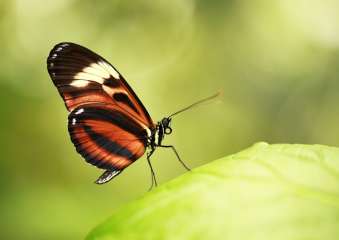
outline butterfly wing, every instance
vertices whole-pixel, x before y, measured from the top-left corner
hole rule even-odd
[[[51,51],[47,60],[47,65],[48,71],[53,81],[64,101],[67,109],[70,111],[68,127],[72,142],[75,146],[77,151],[84,157],[86,161],[98,167],[112,172],[111,176],[115,176],[119,173],[126,167],[143,155],[154,124],[145,108],[134,92],[118,71],[109,63],[105,59],[88,49],[73,43],[59,43]]]
[[[110,63],[100,56],[86,48],[76,44],[75,43],[58,43],[51,51],[47,60],[47,65],[48,71],[54,83],[65,102],[66,107],[70,111],[83,104],[100,103],[118,105],[122,110],[150,127],[154,125],[147,111],[137,96],[122,76]]]
[[[98,104],[89,104],[77,108],[72,111],[69,116],[68,129],[73,143],[78,153],[88,162],[100,168],[112,171],[121,171],[143,155],[146,147],[148,135],[147,130],[132,118],[122,112],[114,106]]]

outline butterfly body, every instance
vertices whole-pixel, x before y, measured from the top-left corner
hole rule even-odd
[[[89,163],[99,168],[106,170],[95,182],[101,184],[107,182],[119,174],[127,167],[139,158],[149,149],[147,156],[148,162],[156,147],[170,147],[177,153],[173,146],[165,146],[161,144],[165,135],[172,132],[170,125],[171,117],[164,118],[159,122],[155,124],[146,109],[132,89],[118,71],[106,60],[89,49],[73,43],[66,42],[57,44],[51,51],[47,60],[47,69],[54,84],[62,97],[69,112],[68,123],[68,130],[72,141],[78,153]],[[152,168],[152,180],[156,183]]]

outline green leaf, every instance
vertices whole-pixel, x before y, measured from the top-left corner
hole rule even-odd
[[[140,199],[130,203],[118,210],[112,217],[92,231],[88,236],[87,240],[136,239],[141,240],[145,239],[184,240],[212,239],[261,240],[265,239],[280,240],[331,240],[339,239],[339,148],[316,145],[271,145],[264,143],[258,143],[252,147],[234,155],[217,160],[183,175],[157,188]]]

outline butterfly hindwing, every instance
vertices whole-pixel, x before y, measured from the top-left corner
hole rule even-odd
[[[134,120],[118,110],[113,106],[92,104],[79,107],[75,109],[70,113],[69,118],[68,128],[72,141],[75,146],[78,153],[88,162],[100,168],[113,171],[122,170],[139,158],[144,154],[147,142],[148,132]]]

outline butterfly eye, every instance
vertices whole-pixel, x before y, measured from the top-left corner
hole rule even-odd
[[[165,134],[171,134],[172,132],[172,128],[168,126],[165,128]]]

